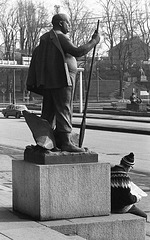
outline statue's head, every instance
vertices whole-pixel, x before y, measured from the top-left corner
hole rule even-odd
[[[52,19],[52,23],[54,30],[59,30],[63,32],[65,34],[67,34],[69,32],[70,24],[68,16],[65,14],[57,14],[55,15],[54,15]]]

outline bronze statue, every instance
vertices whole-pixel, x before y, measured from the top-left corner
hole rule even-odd
[[[40,92],[43,96],[43,102],[42,113],[41,118],[47,120],[53,132],[55,139],[56,145],[61,151],[74,152],[83,152],[86,150],[72,143],[71,139],[70,139],[72,131],[72,123],[73,101],[73,96],[74,92],[76,75],[77,71],[77,64],[76,57],[80,57],[88,53],[100,40],[99,35],[97,32],[94,33],[90,41],[87,43],[78,47],[75,46],[70,40],[67,34],[70,26],[68,17],[64,14],[57,14],[53,16],[52,21],[53,28],[48,32],[41,36],[39,45],[36,49],[36,51],[30,65],[27,82],[27,89],[32,91],[31,85],[36,88],[41,90]]]

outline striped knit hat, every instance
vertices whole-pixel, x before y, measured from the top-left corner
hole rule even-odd
[[[125,156],[121,159],[121,163],[122,163],[130,167],[132,167],[135,163],[134,158],[134,154],[131,152],[130,154]]]

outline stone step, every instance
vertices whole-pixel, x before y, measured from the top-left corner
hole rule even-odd
[[[74,234],[75,235],[68,236],[61,233],[45,226],[42,224],[27,218],[27,217],[23,215],[17,214],[11,210],[11,207],[8,211],[8,207],[3,208],[3,206],[0,210],[0,240],[42,240],[85,240],[85,239],[81,237]]]
[[[65,220],[45,221],[35,222],[31,220],[26,218],[22,215],[15,215],[14,212],[5,209],[0,211],[0,222],[1,220],[0,229],[0,240],[5,240],[9,239],[16,240],[67,240],[127,240],[146,240],[150,238],[147,235],[145,239],[145,221],[143,218],[130,214],[119,214],[101,217],[94,217],[71,219]]]
[[[79,236],[67,236],[51,229],[43,226],[39,226],[35,228],[27,227],[29,228],[17,228],[4,230],[0,230],[0,240],[37,240],[74,240],[85,240],[85,239]]]
[[[94,240],[145,240],[145,219],[134,215],[132,214],[111,214],[110,216],[92,217],[84,218],[80,218],[64,220],[46,221],[42,222],[43,225],[66,235],[72,235],[76,234],[83,238],[83,239]]]
[[[72,236],[68,236],[68,240],[86,240],[86,239],[76,235]],[[66,240],[67,240],[67,239],[66,238]]]

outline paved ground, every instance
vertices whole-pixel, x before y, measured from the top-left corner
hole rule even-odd
[[[16,214],[12,214],[12,169],[11,165],[12,159],[18,159],[22,157],[23,159],[23,150],[16,149],[2,146],[0,146],[0,163],[1,167],[0,176],[0,222],[2,221],[5,225],[6,228],[9,228],[9,224],[16,221],[16,225],[17,223],[18,225],[21,220],[22,229],[26,228],[27,221],[30,225],[33,221],[31,219],[27,219],[23,216],[19,216],[19,218]],[[147,192],[148,196],[148,197],[143,198],[137,205],[147,213],[148,217],[148,221],[146,224],[146,240],[150,240],[150,174],[134,171],[131,174],[132,180],[145,191]],[[0,229],[0,240],[6,239],[10,239],[8,238],[2,238],[4,237],[1,233],[1,226]],[[15,238],[19,240],[21,239],[17,238]],[[23,219],[25,220],[23,223]],[[23,239],[25,238],[20,238]]]
[[[18,159],[22,158],[23,160],[23,149],[15,148],[14,148],[7,146],[2,146],[1,144],[0,149],[0,240],[5,240],[12,239],[12,238],[8,237],[9,235],[10,234],[6,235],[6,232],[1,230],[1,225],[3,230],[4,229],[9,229],[10,224],[15,229],[17,224],[22,231],[22,238],[14,238],[13,239],[22,240],[26,239],[23,235],[24,232],[23,229],[24,229],[35,224],[35,225],[38,224],[30,219],[26,219],[25,216],[17,215],[16,214],[12,212],[12,166],[11,168],[12,159]],[[132,171],[131,174],[132,180],[145,191],[147,192],[148,196],[148,197],[143,198],[137,205],[148,214],[148,221],[146,224],[146,240],[150,240],[150,172],[148,168],[148,172]],[[45,239],[41,237],[42,240],[44,240]],[[39,234],[38,230],[37,233]]]

